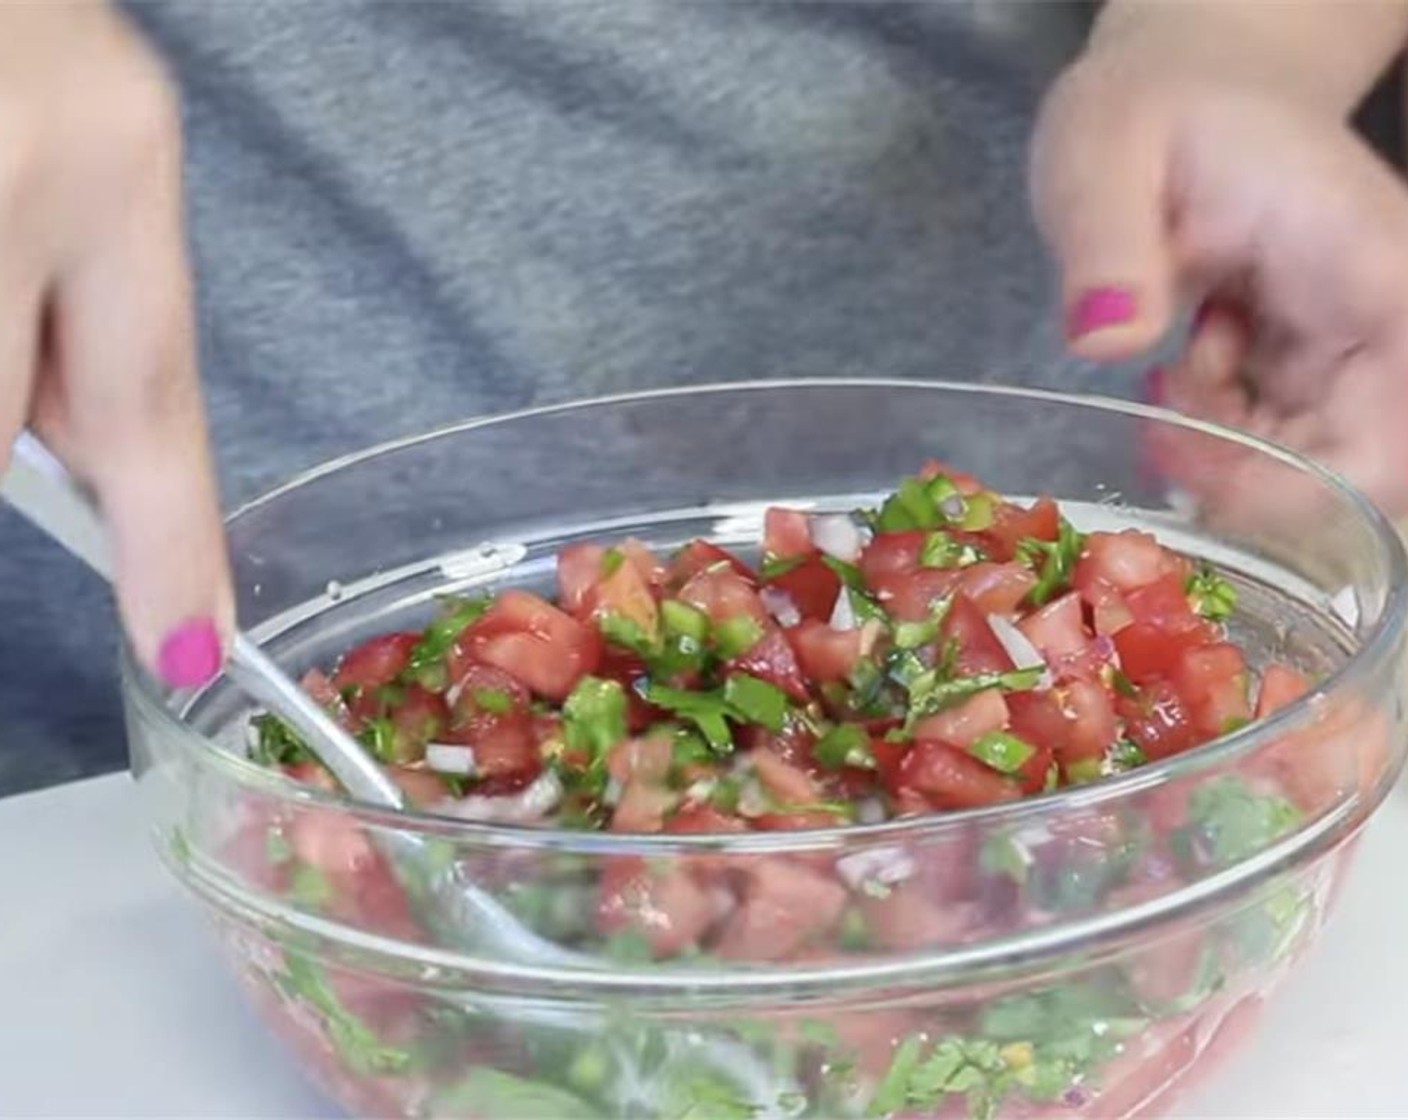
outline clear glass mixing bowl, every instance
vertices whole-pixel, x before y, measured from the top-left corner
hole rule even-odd
[[[930,456],[952,463],[1012,495],[1053,494],[1081,529],[1137,526],[1221,567],[1241,588],[1239,642],[1315,673],[1322,683],[1304,700],[1209,747],[1106,782],[995,808],[843,830],[719,837],[586,834],[384,813],[292,783],[244,758],[245,700],[223,679],[195,695],[166,693],[127,662],[126,696],[135,772],[160,848],[174,872],[201,901],[257,1004],[327,1093],[367,1116],[638,1117],[1148,1115],[1235,1044],[1322,925],[1358,831],[1389,789],[1403,761],[1404,559],[1398,539],[1374,509],[1323,471],[1262,444],[1125,403],[941,384],[824,381],[756,384],[639,395],[470,423],[331,463],[238,512],[229,525],[242,622],[292,672],[327,663],[366,634],[424,624],[439,594],[499,584],[548,585],[556,550],[577,538],[637,536],[663,552],[698,535],[734,545],[757,540],[762,511],[772,501],[844,508],[872,500]],[[755,883],[790,886],[749,918],[757,940],[733,954],[656,944],[654,959],[628,938],[587,968],[545,967],[447,949],[421,932],[367,838],[390,831],[418,833],[545,937],[572,945],[599,920],[603,885],[630,879],[644,904],[749,904]],[[337,883],[303,880],[289,862],[288,836],[315,836]]]

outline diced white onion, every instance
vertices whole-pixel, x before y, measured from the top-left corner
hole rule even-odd
[[[829,624],[830,628],[837,631],[848,631],[857,628],[857,620],[851,602],[849,592],[843,587],[837,598]]]
[[[609,806],[616,806],[620,800],[625,787],[616,778],[610,777],[607,782],[602,798],[603,802]]]
[[[779,624],[784,627],[796,626],[801,620],[800,612],[792,598],[786,592],[774,587],[764,587],[758,595],[764,606]]]
[[[430,769],[440,773],[467,776],[473,775],[476,771],[476,762],[473,750],[470,746],[455,744],[431,743],[426,746],[425,760]]]
[[[883,822],[887,815],[884,803],[878,797],[867,797],[858,801],[856,805],[856,819],[858,824],[865,825],[877,824]]]
[[[1046,670],[1037,688],[1044,689],[1051,687],[1052,679],[1046,662],[1041,653],[1019,628],[1001,615],[989,614],[987,620],[993,633],[1018,670],[1041,668]]]
[[[823,552],[835,559],[848,563],[854,563],[859,556],[865,542],[862,532],[848,514],[823,514],[814,516],[810,520],[810,532],[812,543]]]
[[[737,804],[738,811],[742,816],[751,818],[761,816],[769,812],[771,808],[770,802],[756,778],[751,778],[745,782],[740,791]]]
[[[915,871],[915,862],[903,849],[891,847],[863,850],[851,853],[838,859],[836,865],[838,873],[851,889],[860,891],[866,883],[877,883],[886,886],[892,886],[910,877]]]
[[[553,771],[547,771],[530,785],[517,793],[494,796],[475,795],[445,802],[442,811],[464,819],[482,822],[531,823],[540,820],[559,804],[564,792],[560,781]]]

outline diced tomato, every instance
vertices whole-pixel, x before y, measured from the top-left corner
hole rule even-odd
[[[768,581],[767,585],[787,594],[803,619],[811,619],[824,622],[830,619],[841,590],[841,578],[817,555],[813,555],[792,568]]]
[[[661,831],[667,813],[678,803],[679,795],[661,785],[638,779],[627,783],[612,814],[611,829],[617,832],[650,833]]]
[[[441,776],[432,770],[401,767],[392,767],[387,771],[413,805],[424,807],[432,806],[450,797],[450,789]]]
[[[861,894],[859,904],[868,933],[878,948],[899,952],[910,952],[959,942],[974,925],[979,916],[976,907],[970,903],[947,901],[934,898],[922,883],[901,882],[882,897]]]
[[[1125,976],[1137,998],[1151,1011],[1163,1011],[1195,991],[1208,947],[1205,930],[1197,929],[1184,932],[1141,948],[1124,965]]]
[[[846,682],[861,658],[861,633],[859,629],[838,631],[817,620],[806,620],[785,632],[803,675],[814,683]]]
[[[338,788],[338,781],[328,769],[316,761],[310,760],[286,765],[282,768],[285,775],[296,782],[334,793]]]
[[[1000,504],[995,512],[993,524],[985,531],[995,547],[991,550],[996,558],[1009,559],[1014,556],[1018,545],[1026,539],[1054,542],[1060,537],[1060,515],[1058,506],[1051,498],[1041,497],[1029,508],[1006,502]]]
[[[444,732],[450,721],[450,713],[442,697],[417,685],[411,685],[406,688],[403,699],[391,710],[390,717],[394,730],[392,745],[393,762],[415,761],[423,756],[426,745]]]
[[[1171,676],[1176,670],[1186,652],[1203,644],[1206,640],[1206,634],[1199,629],[1172,632],[1147,623],[1136,622],[1123,628],[1112,637],[1120,659],[1121,670],[1130,680],[1138,684]]]
[[[702,540],[694,540],[682,548],[671,561],[667,576],[667,585],[677,588],[682,587],[701,572],[721,566],[725,570],[731,571],[751,584],[755,578],[753,571],[733,554],[709,542]]]
[[[1199,737],[1184,702],[1172,684],[1165,680],[1154,680],[1139,689],[1135,697],[1120,697],[1116,702],[1117,709],[1125,721],[1127,735],[1139,745],[1146,757],[1156,760],[1172,756],[1197,745]]]
[[[1272,663],[1266,667],[1262,674],[1254,718],[1261,719],[1301,698],[1310,690],[1310,681],[1303,674],[1281,663]]]
[[[809,693],[791,646],[782,631],[771,625],[762,638],[745,653],[729,662],[727,667],[730,672],[741,672],[757,677],[777,687],[799,702],[804,703],[809,700]]]
[[[462,636],[461,641],[474,659],[504,670],[544,697],[558,701],[564,700],[581,678],[595,670],[601,656],[601,639],[589,628],[536,595],[517,589],[504,590],[483,617]]]
[[[493,666],[469,662],[461,676],[455,678],[452,724],[459,725],[482,713],[508,714],[499,710],[506,707],[510,712],[526,712],[532,700],[528,689],[515,677]]]
[[[1029,743],[1060,755],[1068,752],[1075,716],[1065,710],[1053,691],[1014,693],[1006,698],[1009,713],[1011,733]]]
[[[368,692],[392,683],[406,669],[413,651],[422,638],[417,632],[387,634],[373,638],[352,650],[341,662],[332,680],[335,690],[356,688]]]
[[[663,584],[667,576],[667,570],[655,554],[645,543],[634,537],[628,537],[615,547],[621,553],[627,563],[633,567],[649,587],[653,588]]]
[[[908,573],[879,576],[869,584],[880,603],[891,616],[901,621],[922,622],[931,617],[937,605],[952,593],[964,573],[959,569],[920,568]]]
[[[771,619],[752,584],[746,579],[730,569],[705,569],[693,577],[680,590],[679,599],[708,615],[711,621],[716,624],[740,617],[747,617],[761,625],[771,625]]]
[[[1021,786],[1022,792],[1027,795],[1035,794],[1045,790],[1051,777],[1051,769],[1055,762],[1055,753],[1051,747],[1031,743],[1034,749],[1032,754],[1019,770],[1016,776]]]
[[[476,774],[482,778],[522,777],[530,779],[540,773],[542,762],[531,718],[524,712],[517,711],[505,714],[482,712],[460,725],[452,727],[446,735],[448,741],[473,747]]]
[[[835,828],[847,823],[845,818],[837,812],[824,809],[770,812],[764,813],[752,818],[753,827],[759,831],[794,831]]]
[[[656,784],[663,784],[667,778],[673,765],[673,745],[668,734],[657,734],[650,736],[625,740],[612,749],[607,758],[607,768],[611,777],[623,784],[633,781],[640,781]]]
[[[1048,662],[1054,662],[1062,658],[1077,657],[1085,652],[1090,644],[1090,638],[1085,629],[1084,616],[1080,596],[1075,593],[1069,593],[1049,603],[1020,621],[1017,626]]]
[[[1075,681],[1059,690],[1058,701],[1062,710],[1071,721],[1066,741],[1056,752],[1061,762],[1068,763],[1082,759],[1101,757],[1114,742],[1118,731],[1115,707],[1110,694],[1099,684],[1088,681]]]
[[[958,646],[957,668],[962,675],[990,672],[1007,672],[1014,668],[1013,662],[992,631],[982,611],[965,596],[960,595],[955,597],[941,627],[941,634],[945,643],[954,639]]]
[[[647,862],[641,857],[613,857],[605,866],[600,883],[597,911],[598,928],[606,935],[634,932],[644,937],[658,958],[673,957],[698,942],[719,918],[716,902],[705,887],[682,866]]]
[[[831,933],[847,902],[847,889],[833,877],[797,861],[783,858],[763,858],[750,866],[742,904],[730,917],[719,938],[716,950],[722,958],[758,962],[784,960],[813,940]]]
[[[810,556],[817,551],[811,537],[809,517],[806,513],[781,507],[771,507],[765,511],[764,524],[764,552],[767,557],[779,559]]]
[[[1148,624],[1172,633],[1181,633],[1194,630],[1202,632],[1211,641],[1216,633],[1193,611],[1186,594],[1183,576],[1178,572],[1171,572],[1152,583],[1128,592],[1123,599],[1135,622]]]
[[[697,803],[686,806],[674,814],[665,822],[664,831],[668,833],[695,834],[736,833],[748,830],[746,823],[738,817],[727,814],[708,803]]]
[[[983,735],[1006,728],[1009,720],[1008,705],[999,689],[987,689],[973,695],[956,705],[920,721],[914,727],[915,740],[938,740],[966,750]]]
[[[1095,532],[1087,534],[1084,551],[1072,576],[1076,589],[1083,590],[1098,579],[1121,592],[1128,592],[1148,585],[1171,573],[1186,576],[1187,563],[1165,548],[1150,534],[1130,528],[1119,533]]]
[[[335,714],[344,706],[343,699],[329,677],[320,670],[315,668],[310,670],[300,679],[300,686],[317,704]]]
[[[289,869],[287,864],[271,860],[269,839],[272,822],[261,813],[258,818],[244,823],[220,845],[219,854],[220,863],[250,885],[268,891],[282,893],[288,889]]]
[[[592,542],[582,542],[563,547],[557,558],[557,575],[560,605],[565,610],[575,615],[581,611],[587,595],[602,578],[606,547]]]
[[[889,576],[913,572],[920,568],[920,558],[927,536],[922,530],[878,533],[863,549],[857,563],[867,586],[876,589],[877,581]]]
[[[404,893],[361,825],[348,814],[335,810],[309,809],[300,812],[287,826],[286,835],[295,856],[325,876],[331,889],[328,907],[334,916],[367,924],[378,932],[396,933],[414,937],[416,933]]]
[[[658,607],[646,577],[635,564],[625,561],[588,591],[582,602],[583,609],[593,618],[599,620],[614,616],[624,619],[641,630],[647,638],[654,638],[658,631],[659,617]]]
[[[1113,635],[1135,620],[1120,592],[1102,579],[1095,578],[1090,580],[1079,592],[1084,600],[1091,608],[1093,628],[1098,635]]]
[[[914,743],[907,753],[901,765],[900,781],[902,785],[923,795],[934,807],[942,809],[967,809],[1018,799],[1021,793],[1019,783],[992,769],[957,747],[942,742],[921,740]]]
[[[964,568],[956,587],[985,614],[1007,615],[1013,613],[1036,585],[1038,579],[1031,570],[1019,564],[1001,564],[982,562]]]
[[[752,751],[749,757],[764,788],[774,801],[785,807],[809,806],[823,799],[823,792],[804,770],[775,753],[765,749]]]
[[[1249,674],[1245,660],[1236,646],[1224,642],[1184,651],[1171,681],[1186,703],[1194,725],[1201,735],[1212,739],[1251,719],[1252,711],[1249,696]]]

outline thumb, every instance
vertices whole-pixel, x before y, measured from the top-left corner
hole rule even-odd
[[[1157,106],[1131,99],[1119,83],[1089,69],[1089,62],[1064,76],[1044,104],[1032,148],[1031,191],[1036,220],[1061,272],[1066,336],[1072,352],[1087,359],[1113,361],[1129,359],[1154,346],[1171,326],[1175,309],[1175,264],[1169,231],[1167,196],[1169,131]]]

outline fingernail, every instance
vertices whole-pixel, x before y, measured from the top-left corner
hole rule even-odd
[[[208,619],[195,619],[182,624],[168,634],[163,642],[158,655],[158,671],[163,681],[171,688],[192,688],[205,684],[219,672],[223,659],[219,635],[213,622]]]
[[[1145,373],[1143,387],[1143,398],[1146,403],[1156,405],[1162,405],[1166,403],[1168,398],[1167,389],[1167,377],[1165,367],[1156,364]]]
[[[1136,317],[1138,303],[1130,290],[1122,288],[1098,288],[1085,292],[1069,311],[1067,322],[1067,333],[1069,338],[1076,339],[1102,329],[1126,323]]]

